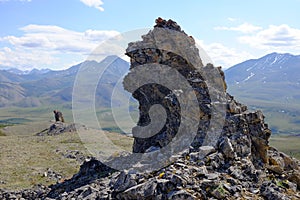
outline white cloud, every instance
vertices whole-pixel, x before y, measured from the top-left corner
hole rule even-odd
[[[48,65],[56,62],[57,60],[51,52],[40,51],[38,50],[26,51],[25,49],[21,49],[17,48],[18,49],[11,49],[7,47],[3,47],[5,48],[0,49],[0,64],[7,67],[15,67],[26,70],[28,69],[37,68],[45,68],[47,67],[44,67]]]
[[[227,20],[231,21],[232,22],[239,20],[236,18],[228,17]]]
[[[29,68],[38,68],[45,67],[45,65],[53,65],[51,66],[59,65],[67,56],[73,64],[75,61],[81,62],[88,55],[102,42],[119,34],[117,31],[93,30],[87,30],[83,32],[79,32],[62,28],[57,26],[43,25],[36,25],[32,24],[21,28],[24,33],[21,37],[13,36],[6,36],[0,39],[0,44],[8,43],[7,47],[0,49],[0,65],[5,66]]]
[[[107,31],[91,30],[89,29],[84,32],[85,37],[86,37],[90,40],[97,41],[101,41],[106,39],[110,37],[118,35],[119,33],[115,31]]]
[[[244,61],[255,57],[251,54],[250,53],[245,51],[241,51],[237,49],[228,47],[220,43],[214,43],[206,44],[202,41],[201,40],[197,40],[197,44],[199,44],[206,52],[213,62],[214,66],[221,66],[225,69]]]
[[[81,2],[90,7],[93,7],[101,11],[104,11],[104,8],[102,7],[103,3],[102,0],[80,0]]]
[[[248,23],[244,23],[236,27],[228,27],[222,26],[216,27],[213,29],[218,30],[235,31],[245,33],[250,33],[258,31],[262,29],[262,27],[256,26]]]
[[[11,36],[7,36],[1,39],[7,41],[11,44],[16,47],[23,48],[37,48],[44,49],[61,52],[71,52],[90,53],[92,49],[96,48],[97,45],[102,41],[114,36],[118,35],[118,31],[106,31],[88,30],[84,32],[78,32],[70,30],[65,29],[57,26],[41,25],[29,25],[20,29],[26,33],[22,37]]]
[[[246,45],[247,51],[257,54],[256,57],[264,55],[268,53],[274,52],[285,53],[299,54],[300,48],[300,29],[293,28],[286,24],[276,25],[270,25],[266,28],[261,27],[249,24],[250,23],[245,23],[241,25],[236,27],[215,27],[216,30],[238,31],[244,34],[236,38],[240,45]],[[215,62],[219,61],[222,65],[227,66],[231,66],[230,63],[235,64],[242,61],[247,60],[254,57],[249,53],[245,51],[239,51],[233,48],[228,48],[221,44],[217,43],[207,45],[208,51]]]
[[[275,26],[276,25],[271,25],[267,28],[256,33],[252,35],[243,36],[238,38],[239,42],[250,45],[252,47],[259,49],[270,50],[274,52],[275,51],[284,51],[292,53],[296,53],[299,54],[300,46],[300,29],[296,29],[284,24],[281,25]]]

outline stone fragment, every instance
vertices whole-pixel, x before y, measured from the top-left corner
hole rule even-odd
[[[282,175],[284,171],[283,168],[282,168],[278,165],[271,165],[269,166],[270,165],[266,166],[267,169],[272,171],[273,172],[274,172],[281,175],[281,173]]]
[[[229,138],[227,137],[225,137],[220,143],[220,148],[223,153],[224,154],[226,158],[231,159],[235,158],[236,157],[236,153],[235,153],[232,145]]]
[[[290,198],[286,195],[280,191],[280,190],[277,186],[272,183],[268,183],[266,182],[261,186],[260,191],[262,195],[263,196],[267,199],[281,200],[289,200],[292,198]]]
[[[189,200],[193,200],[197,199],[197,198],[188,192],[184,190],[180,190],[178,191],[173,191],[168,194],[167,198],[170,200],[184,200],[182,199]]]
[[[217,173],[210,173],[205,175],[207,179],[212,180],[218,179],[219,178],[219,174]]]
[[[136,176],[136,174],[133,174],[127,173],[124,171],[120,173],[113,187],[114,191],[118,193],[119,192],[125,191],[125,190],[134,186],[137,185]]]
[[[210,154],[216,152],[216,149],[214,147],[210,146],[203,146],[199,147],[198,151],[194,152],[191,152],[189,155],[192,161],[193,160],[195,162],[200,161],[205,157]]]
[[[292,171],[288,176],[288,180],[296,184],[297,184],[298,189],[300,190],[300,171]]]
[[[149,181],[144,183],[139,184],[129,188],[123,192],[118,194],[117,193],[116,199],[130,200],[135,199],[154,199],[156,194],[155,195],[155,190],[157,186],[157,184],[153,179]]]

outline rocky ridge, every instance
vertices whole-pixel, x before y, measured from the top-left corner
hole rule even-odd
[[[199,115],[190,115],[186,116],[199,121],[196,131],[190,146],[182,149],[178,153],[171,155],[172,159],[166,161],[166,165],[158,170],[141,172],[135,168],[119,171],[113,169],[93,158],[83,163],[79,172],[70,179],[47,188],[41,186],[35,189],[16,192],[0,191],[0,199],[102,199],[271,199],[300,199],[300,162],[268,145],[268,141],[271,133],[261,111],[249,111],[245,105],[239,103],[230,95],[226,93],[226,84],[224,80],[224,74],[220,68],[215,67],[211,64],[204,65],[198,55],[193,38],[188,36],[174,21],[157,18],[155,27],[146,35],[142,36],[143,40],[129,44],[126,54],[131,58],[131,66],[129,76],[125,77],[124,86],[130,91],[134,83],[128,77],[135,77],[134,70],[141,66],[153,66],[150,64],[163,64],[177,70],[188,82],[196,95],[197,105],[200,109]],[[152,106],[156,104],[162,105],[166,111],[167,120],[163,128],[156,134],[148,138],[137,137],[139,128],[135,127],[133,131],[134,140],[133,153],[150,153],[169,145],[176,135],[182,123],[181,112],[188,103],[179,104],[181,90],[171,90],[158,84],[147,84],[132,94],[140,103],[140,111],[139,126],[148,126],[152,119],[150,112]],[[214,114],[211,108],[217,104],[225,106],[225,112],[215,112],[219,115],[225,114],[225,120],[221,122],[222,130],[215,143],[206,140]],[[190,53],[187,57],[193,57],[193,61],[188,60],[176,53],[177,44]],[[172,146],[172,150],[183,147],[186,141],[182,140],[176,146]],[[186,37],[177,37],[170,40],[170,34],[176,36],[177,32]],[[161,74],[168,73],[167,69],[162,68]],[[207,81],[212,81],[212,86],[206,85]],[[219,77],[213,76],[217,72]],[[217,96],[216,100],[211,96]]]
[[[82,128],[86,129],[87,128],[83,125],[80,125],[73,123],[68,124],[63,122],[58,121],[54,123],[50,126],[50,127],[36,134],[36,136],[43,136],[47,135],[50,136],[62,134],[68,132],[76,132],[77,129]]]

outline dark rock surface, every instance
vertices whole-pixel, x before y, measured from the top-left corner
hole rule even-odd
[[[38,136],[44,136],[49,135],[49,136],[53,135],[57,135],[68,132],[76,132],[76,128],[77,129],[80,127],[87,128],[83,125],[78,125],[74,123],[68,124],[69,123],[65,123],[58,121],[54,123],[50,126],[50,127],[36,134]]]
[[[271,132],[264,121],[264,117],[261,111],[249,111],[246,106],[235,101],[233,97],[226,93],[226,84],[224,80],[224,74],[221,69],[209,64],[204,66],[199,58],[196,63],[189,62],[176,54],[164,50],[153,48],[142,48],[146,43],[155,46],[153,38],[158,37],[162,39],[168,36],[162,34],[161,29],[169,29],[186,35],[185,46],[191,51],[193,55],[198,53],[192,38],[185,34],[178,25],[171,20],[167,21],[159,18],[156,22],[155,28],[143,37],[143,41],[130,43],[126,53],[131,59],[131,72],[140,65],[158,63],[170,66],[180,72],[182,76],[186,78],[195,92],[200,109],[199,122],[195,136],[190,146],[180,153],[172,156],[177,158],[162,168],[154,171],[137,172],[134,168],[128,170],[116,171],[95,159],[83,162],[79,172],[70,179],[47,188],[41,186],[36,189],[14,192],[0,191],[0,199],[16,199],[20,197],[32,199],[154,199],[268,199],[300,199],[300,162],[293,158],[269,146],[268,142]],[[150,107],[156,104],[162,105],[166,111],[167,120],[162,130],[149,138],[137,138],[139,128],[133,128],[133,135],[135,139],[132,152],[141,153],[155,151],[169,144],[175,136],[181,124],[180,112],[184,105],[177,103],[181,92],[176,93],[158,84],[150,84],[140,88],[133,95],[140,103],[140,117],[138,125],[147,126],[151,121]],[[215,144],[209,145],[205,142],[213,112],[209,109],[217,103],[225,105],[225,119],[222,123],[222,130]],[[205,77],[209,79],[215,84],[211,87],[207,86]],[[125,76],[124,87],[129,88],[132,83],[127,81]],[[169,41],[167,37],[163,45],[172,45],[174,41]],[[222,79],[213,77],[214,71],[218,72]],[[211,92],[218,97],[212,100]],[[195,72],[198,68],[205,74]],[[181,44],[182,39],[178,38],[176,42]]]

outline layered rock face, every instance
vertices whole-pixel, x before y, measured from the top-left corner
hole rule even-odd
[[[246,106],[238,102],[226,92],[226,84],[224,80],[224,74],[220,67],[215,67],[211,64],[203,64],[193,38],[184,33],[174,21],[157,18],[155,28],[142,37],[142,41],[130,43],[125,53],[131,58],[131,66],[129,74],[124,78],[124,86],[139,102],[140,116],[137,127],[133,128],[134,143],[133,148],[133,153],[152,153],[171,145],[170,151],[178,153],[172,155],[173,159],[160,169],[153,171],[138,172],[135,168],[121,171],[116,171],[93,159],[83,164],[79,172],[71,179],[53,186],[34,197],[50,199],[174,199],[300,199],[300,162],[269,146],[268,142],[271,132],[264,121],[264,117],[261,111],[249,111]],[[0,191],[0,198],[7,198],[9,194]],[[180,80],[186,80],[187,88],[182,87]],[[152,109],[153,106],[158,106],[154,113]],[[172,140],[179,140],[173,146]],[[142,127],[151,127],[147,131]],[[158,159],[154,162],[163,162]]]
[[[122,172],[115,184],[114,193],[116,198],[125,199],[138,199],[144,197],[163,199],[191,199],[214,198],[221,199],[225,198],[232,199],[238,197],[264,199],[295,199],[299,198],[299,162],[269,146],[268,142],[271,132],[264,120],[264,116],[261,111],[249,111],[246,106],[239,103],[230,95],[226,91],[226,84],[224,80],[224,74],[220,68],[216,68],[211,64],[203,65],[200,58],[196,58],[199,54],[192,37],[186,35],[173,20],[168,21],[158,18],[154,29],[146,35],[142,36],[143,40],[129,44],[126,54],[131,58],[131,72],[138,67],[144,67],[143,73],[147,72],[147,67],[151,68],[153,64],[163,65],[159,73],[164,73],[163,67],[167,66],[176,69],[187,80],[196,96],[200,110],[199,121],[197,132],[189,150],[179,156],[175,163],[155,173],[147,174],[137,174],[133,172]],[[161,104],[166,111],[167,119],[165,125],[159,132],[148,138],[137,137],[139,129],[133,129],[134,142],[133,152],[138,153],[151,152],[168,145],[175,136],[181,123],[182,116],[180,116],[181,107],[188,105],[179,103],[177,97],[182,94],[176,94],[176,90],[171,91],[161,85],[153,83],[141,86],[132,94],[139,102],[140,117],[137,125],[146,126],[153,120],[149,113],[152,105]],[[202,146],[205,142],[212,117],[211,108],[217,103],[225,105],[225,113],[220,112],[217,114],[225,114],[221,132],[216,142],[208,146]],[[181,50],[190,52],[188,56],[183,56],[176,54],[178,47],[176,43],[180,45]],[[125,184],[130,179],[134,184],[121,190],[117,185]],[[164,77],[170,82],[176,83],[174,76]],[[131,86],[125,76],[124,85],[125,89]],[[174,31],[181,32],[179,38]],[[183,57],[193,58],[193,61],[187,60]],[[211,86],[206,85],[210,81]],[[212,95],[217,96],[213,100]],[[171,31],[162,31],[166,29]]]
[[[145,126],[151,123],[149,112],[152,105],[159,104],[167,111],[167,119],[163,128],[151,137],[145,138],[135,137],[139,133],[140,129],[133,129],[133,135],[135,138],[133,148],[133,152],[138,153],[145,153],[149,148],[154,149],[161,148],[169,144],[177,133],[181,123],[181,119],[186,116],[181,116],[181,108],[189,105],[186,101],[179,102],[177,97],[185,95],[176,75],[170,74],[169,67],[175,69],[188,83],[191,87],[191,92],[195,93],[197,101],[196,107],[199,107],[199,115],[191,119],[199,121],[197,129],[197,133],[191,145],[195,151],[203,144],[204,140],[207,136],[209,126],[215,126],[210,123],[213,114],[211,108],[217,103],[225,105],[223,113],[220,110],[218,114],[224,114],[220,117],[226,119],[217,127],[222,129],[221,138],[215,138],[226,151],[229,158],[250,156],[257,163],[262,164],[268,162],[267,154],[268,142],[271,132],[268,127],[264,122],[264,116],[260,111],[252,112],[248,111],[246,106],[235,101],[233,97],[226,93],[226,84],[224,80],[224,74],[220,67],[216,68],[211,64],[203,65],[193,38],[184,33],[178,25],[172,20],[165,20],[157,18],[155,28],[146,35],[142,36],[143,40],[129,44],[126,53],[131,59],[131,69],[130,76],[136,67],[146,68],[138,73],[145,73],[143,79],[147,76],[157,76],[157,74],[151,74],[147,71],[147,67],[151,68],[153,64],[160,64],[161,66],[159,73],[164,74],[164,78],[170,83],[176,85],[176,90],[172,91],[162,85],[155,83],[150,83],[142,86],[135,90],[132,96],[139,101],[140,117],[138,123],[139,126]],[[129,81],[126,76],[124,82],[125,89],[130,87],[132,82],[139,81],[134,77]],[[186,111],[191,112],[196,108],[191,107]],[[185,131],[191,131],[188,127]],[[181,55],[177,54],[178,51]]]

